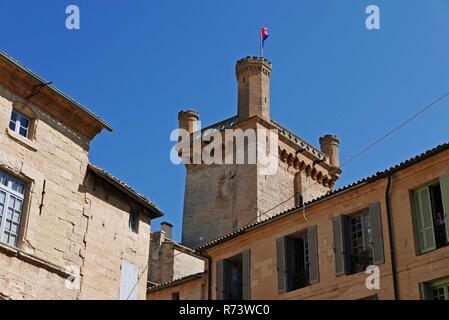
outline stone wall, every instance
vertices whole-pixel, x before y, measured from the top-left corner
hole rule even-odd
[[[173,280],[175,280],[191,275],[200,273],[205,271],[205,264],[204,260],[192,255],[176,249],[174,249]]]
[[[308,207],[305,212],[299,211],[208,249],[204,253],[212,257],[211,284],[212,299],[215,298],[215,267],[217,261],[231,257],[247,250],[251,250],[251,299],[352,299],[350,300],[369,298],[375,295],[381,300],[394,298],[388,224],[385,199],[387,179],[382,178],[368,184],[363,184]],[[444,247],[421,255],[417,255],[411,191],[436,182],[439,177],[449,173],[449,150],[447,150],[393,174],[391,188],[391,210],[397,273],[400,299],[420,299],[419,284],[449,276],[449,247]],[[369,290],[365,285],[368,275],[363,272],[350,275],[336,276],[332,218],[338,215],[356,213],[368,208],[370,203],[380,202],[385,263],[379,265],[380,275],[380,290]],[[318,236],[319,282],[304,288],[284,293],[278,293],[277,280],[276,240],[282,237],[306,231],[308,227],[317,225]]]
[[[86,189],[86,208],[84,212],[89,218],[87,235],[85,239],[86,248],[83,253],[85,258],[82,270],[83,276],[81,284],[81,299],[117,300],[119,295],[121,271],[121,263],[123,259],[139,267],[138,273],[141,277],[136,285],[138,289],[138,299],[145,299],[147,282],[147,268],[150,242],[150,220],[149,215],[131,201],[124,195],[94,176],[88,176],[85,183]],[[129,213],[132,209],[138,213],[138,221],[137,234],[129,229]]]
[[[24,101],[0,86],[0,169],[27,183],[27,194],[18,248],[25,252],[36,256],[63,269],[68,268],[79,274],[82,263],[83,238],[86,234],[87,219],[83,214],[84,195],[79,192],[88,162],[89,140],[75,132],[53,117],[33,105],[27,104],[28,108],[37,116],[33,142],[29,144],[24,143],[8,130],[13,104]],[[10,267],[0,280],[0,291],[11,298],[16,299],[39,297],[35,293],[39,290],[43,297],[48,296],[70,299],[78,295],[63,289],[44,293],[42,288],[37,288],[25,281],[32,276],[26,273],[13,277],[8,272],[30,268],[31,274],[39,273],[38,279],[46,278],[45,271],[38,271],[20,261],[2,255],[5,265]],[[8,287],[7,282],[17,283],[17,289],[11,291]],[[55,283],[62,283],[63,279],[55,280]],[[45,184],[45,197],[42,196]]]
[[[2,244],[0,250],[0,296],[11,299],[118,299],[121,259],[122,257],[139,266],[139,272],[143,272],[148,262],[150,223],[148,215],[140,214],[139,234],[132,234],[128,229],[129,209],[133,202],[130,198],[115,191],[112,187],[98,184],[97,191],[93,191],[93,180],[85,180],[88,161],[89,139],[36,106],[0,86],[0,170],[26,183],[27,188],[19,241],[17,248]],[[24,109],[33,120],[33,131],[29,140],[8,129],[13,107]],[[146,276],[139,283],[139,299],[146,299]],[[73,282],[65,282],[73,275]]]

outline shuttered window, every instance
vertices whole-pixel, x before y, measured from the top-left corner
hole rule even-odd
[[[17,246],[18,242],[23,212],[25,189],[25,184],[1,171],[0,172],[0,241],[8,244],[12,246]]]
[[[238,255],[224,260],[216,261],[216,300],[251,300],[251,255],[249,250]]]
[[[138,267],[135,265],[125,260],[122,260],[121,269],[120,289],[119,296],[119,300],[137,300],[137,293],[139,276],[138,273]]]
[[[420,295],[422,300],[449,300],[449,278],[444,278],[446,279],[442,279],[434,281],[424,283],[420,283]]]
[[[440,184],[443,208],[445,221],[446,241],[449,241],[449,174],[446,175],[441,177],[440,178]]]
[[[383,244],[382,221],[381,216],[380,203],[374,203],[370,205],[369,209],[354,215],[342,215],[333,218],[334,242],[335,263],[336,273],[337,276],[346,275],[365,271],[368,266],[383,264],[385,261]]]
[[[302,288],[319,281],[318,251],[317,232],[317,227],[313,226],[307,230],[307,233],[299,236],[290,236],[277,239],[276,244],[277,267],[278,279],[278,293],[296,290]]]
[[[413,192],[415,229],[417,236],[417,254],[424,254],[431,251],[448,245],[449,227],[447,223],[449,216],[449,174],[439,178],[439,183],[432,184],[417,190]]]

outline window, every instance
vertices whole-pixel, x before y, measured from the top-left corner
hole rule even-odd
[[[335,256],[336,274],[338,276],[345,274],[348,275],[365,271],[368,266],[383,264],[384,260],[380,203],[375,203],[370,205],[369,209],[363,211],[353,215],[343,215],[333,218]]]
[[[317,228],[315,226],[308,229],[306,233],[286,237],[278,239],[276,243],[277,257],[278,287],[279,292],[286,292],[296,290],[302,288],[319,281],[318,258],[317,247],[318,249],[317,238]]]
[[[0,241],[13,246],[17,246],[22,218],[25,189],[25,184],[1,171],[0,172]]]
[[[217,261],[216,266],[216,288],[217,300],[250,300],[250,287],[251,283],[250,278],[250,251],[245,251],[243,253],[228,259]]]
[[[180,300],[180,294],[179,292],[176,292],[172,293],[172,300]]]
[[[449,278],[445,278],[438,280],[434,281],[420,284],[420,292],[422,300],[449,300]]]
[[[449,175],[440,177],[439,182],[414,191],[413,194],[414,208],[417,236],[417,254],[423,254],[428,252],[448,245],[448,227],[446,224],[447,217],[449,213]]]
[[[371,221],[369,212],[364,212],[366,213],[359,214],[350,218],[350,230],[351,252],[351,258],[352,273],[356,273],[360,272],[365,271],[367,267],[373,264],[372,231]]]
[[[31,120],[27,117],[15,110],[13,110],[11,116],[9,127],[11,130],[17,133],[26,138],[29,138],[30,136]]]
[[[132,232],[137,233],[138,225],[138,215],[136,211],[132,210],[130,211],[129,220],[129,228]]]

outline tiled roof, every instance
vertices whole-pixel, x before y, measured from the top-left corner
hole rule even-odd
[[[396,172],[402,170],[442,152],[449,149],[449,143],[445,143],[414,157],[384,171],[380,172],[351,184],[336,190],[334,190],[325,195],[304,204],[306,208],[335,196],[336,196],[352,189],[378,180]],[[206,249],[220,244],[226,241],[257,228],[285,217],[298,211],[298,210],[303,208],[298,206],[283,212],[281,212],[265,220],[245,226],[231,233],[211,241],[200,246],[195,249],[199,252]]]
[[[88,170],[89,170],[105,180],[117,188],[121,191],[125,193],[145,207],[150,210],[153,214],[154,218],[158,218],[163,216],[164,214],[156,205],[147,198],[141,194],[137,193],[135,190],[125,183],[104,170],[89,163]]]
[[[169,287],[181,284],[182,283],[197,279],[202,277],[206,272],[202,272],[200,273],[199,273],[187,276],[171,281],[159,284],[152,286],[151,287],[152,283],[149,283],[150,287],[147,289],[147,293],[153,292],[159,290]]]

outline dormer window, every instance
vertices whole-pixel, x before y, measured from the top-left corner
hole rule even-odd
[[[15,110],[13,110],[11,116],[10,125],[9,123],[9,128],[13,131],[28,139],[30,138],[31,119],[30,121],[30,119],[19,112]]]

